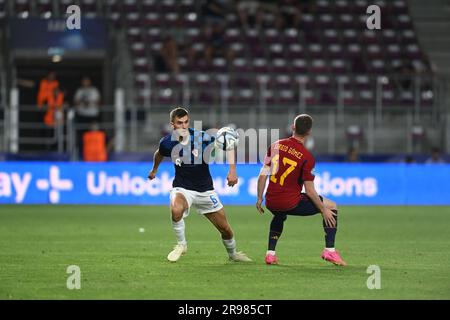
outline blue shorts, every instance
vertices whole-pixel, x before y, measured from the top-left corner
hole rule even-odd
[[[302,198],[297,205],[297,206],[291,209],[283,211],[278,211],[270,210],[272,214],[277,215],[281,214],[285,215],[306,216],[311,216],[320,213],[320,211],[309,197],[304,193],[302,193]],[[319,196],[322,202],[323,202],[323,197]]]

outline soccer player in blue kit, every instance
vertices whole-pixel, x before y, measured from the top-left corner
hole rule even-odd
[[[172,226],[176,236],[177,243],[167,257],[168,261],[175,262],[187,251],[187,242],[185,236],[185,225],[184,218],[188,216],[191,206],[195,207],[198,213],[204,215],[218,230],[221,234],[223,243],[228,253],[230,260],[242,262],[252,261],[245,253],[236,251],[236,243],[232,229],[227,220],[224,208],[213,186],[213,182],[209,169],[209,159],[204,159],[204,150],[214,141],[214,137],[209,136],[204,132],[189,128],[189,114],[186,109],[179,107],[170,112],[170,123],[174,132],[162,138],[154,156],[153,167],[148,176],[150,180],[155,178],[158,168],[164,157],[170,157],[175,166],[175,177],[173,181],[173,187],[170,193],[170,208],[172,220]],[[228,186],[233,187],[238,181],[233,153],[233,158],[229,160],[228,155],[229,171],[227,176]]]

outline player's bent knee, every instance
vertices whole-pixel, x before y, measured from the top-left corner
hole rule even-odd
[[[182,219],[183,215],[183,214],[185,210],[182,206],[173,206],[171,209],[172,216],[172,220],[176,222],[180,221]]]
[[[332,201],[332,208],[330,209],[335,210],[336,210],[337,212],[338,208],[336,203]]]
[[[337,205],[334,201],[324,198],[324,203],[327,208],[331,210],[338,210]]]

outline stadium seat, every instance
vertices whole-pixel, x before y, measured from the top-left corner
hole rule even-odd
[[[52,11],[53,9],[51,0],[38,0],[36,3],[36,9],[38,14],[41,15],[46,13],[50,13],[50,17],[52,15]],[[0,6],[1,8],[1,3]]]
[[[375,95],[373,90],[368,89],[364,89],[364,90],[359,91],[359,104],[364,107],[374,107],[376,102],[375,99]]]
[[[160,11],[163,13],[173,13],[177,11],[176,1],[174,0],[164,0],[160,1]]]
[[[382,30],[382,40],[383,44],[393,44],[398,43],[398,39],[397,34],[394,30],[390,29],[385,29],[387,30]]]
[[[392,45],[388,45],[387,50],[387,54],[388,58],[392,60],[392,59],[396,59],[401,57],[402,55],[400,46],[397,44],[390,44]]]
[[[357,102],[355,99],[355,95],[353,91],[351,90],[343,90],[342,93],[341,100],[343,104],[343,106],[354,106]]]
[[[357,31],[353,29],[347,29],[343,31],[343,41],[345,44],[349,44],[356,43],[358,40],[357,35]]]
[[[312,61],[310,71],[315,74],[318,73],[325,73],[329,72],[329,67],[326,60],[322,59],[315,59],[313,60]]]
[[[271,44],[269,48],[269,55],[270,59],[284,58],[284,53],[285,52],[282,44],[278,43],[273,43],[275,44]]]
[[[404,0],[394,0],[391,6],[392,13],[396,15],[405,14],[407,14],[408,13],[407,6]]]
[[[135,86],[142,88],[147,87],[150,83],[150,78],[149,74],[145,73],[136,73],[134,79]]]
[[[195,2],[194,0],[181,0],[179,4],[179,11],[182,13],[194,12],[196,11]]]
[[[370,44],[366,49],[367,58],[372,59],[382,58],[384,55],[384,53],[380,45],[376,44]]]
[[[160,26],[161,22],[161,19],[159,14],[154,12],[150,12],[146,14],[144,18],[144,24],[147,26],[154,26],[156,27]]]
[[[352,29],[355,24],[355,22],[354,18],[351,14],[345,13],[347,14],[342,14],[339,16],[339,20],[337,26],[341,29]]]
[[[269,29],[264,30],[264,36],[262,40],[265,43],[270,44],[274,43],[279,42],[280,38],[280,35],[277,29],[271,28]]]
[[[262,58],[258,58],[253,61],[253,68],[255,72],[260,73],[267,73],[269,70],[266,59]]]
[[[240,35],[240,30],[236,28],[230,28],[225,31],[225,35],[224,38],[225,42],[229,44],[230,43],[240,42],[241,38],[240,40],[241,33]]]
[[[131,50],[132,54],[136,57],[141,57],[146,56],[146,47],[144,42],[136,42],[131,45]]]
[[[338,35],[339,37],[338,31],[335,29],[328,29],[324,31],[324,43],[327,44],[335,44],[339,42]]]
[[[125,20],[127,27],[136,27],[141,25],[140,14],[141,13],[135,12],[130,12],[125,15]]]
[[[339,14],[345,13],[349,13],[351,10],[351,6],[349,1],[345,0],[338,0],[334,2],[335,8],[335,12]]]
[[[241,42],[237,42],[229,45],[229,46],[233,53],[234,57],[244,57],[246,52],[245,53],[244,46]]]
[[[260,39],[258,30],[254,29],[248,29],[244,34],[244,41],[247,45],[252,46],[260,43]]]
[[[164,19],[164,23],[166,27],[169,27],[175,25],[176,20],[178,20],[179,16],[176,12],[168,12],[163,15]]]
[[[222,73],[227,71],[227,60],[221,57],[217,57],[212,60],[212,71],[215,72]]]
[[[342,58],[344,53],[343,54],[343,49],[341,45],[339,44],[330,44],[327,49],[328,52],[328,56],[331,58]]]
[[[166,87],[168,88],[164,88],[157,91],[157,95],[156,99],[158,104],[163,105],[171,106],[175,104],[175,103],[179,103],[178,98],[179,98],[178,94],[179,93],[174,91],[171,87]]]
[[[243,58],[237,58],[233,60],[231,68],[232,72],[239,74],[240,73],[246,73],[252,71],[252,68],[247,59]]]
[[[284,32],[284,40],[286,44],[297,44],[299,40],[299,31],[293,28],[289,28],[291,29],[286,29]]]
[[[282,89],[278,91],[278,99],[280,104],[283,105],[291,105],[298,104],[298,98],[295,91],[291,89]]]
[[[292,63],[292,71],[298,74],[303,74],[307,72],[308,71],[307,67],[307,63],[305,59],[295,59]]]
[[[137,42],[143,40],[141,28],[129,28],[128,30],[127,28],[127,33],[128,41],[130,41],[130,43]]]
[[[287,55],[288,58],[291,59],[300,58],[304,58],[305,56],[305,54],[303,46],[301,44],[293,43],[288,46]]]
[[[139,72],[144,72],[149,71],[149,63],[147,58],[143,57],[140,57],[133,60],[133,70]]]
[[[272,72],[277,73],[289,73],[290,70],[289,65],[285,59],[281,58],[277,58],[272,61]]]
[[[96,0],[82,0],[80,4],[80,7],[83,13],[92,12],[96,12],[97,10],[98,1]]]
[[[159,12],[158,9],[158,2],[160,1],[154,0],[143,0],[141,5],[142,11],[143,12],[147,13],[154,12]]]
[[[345,62],[343,59],[337,59],[331,61],[331,69],[334,74],[342,74],[347,73],[347,70]]]

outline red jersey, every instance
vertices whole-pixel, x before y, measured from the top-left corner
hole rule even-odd
[[[304,181],[314,181],[313,171],[315,164],[315,159],[302,143],[293,137],[280,140],[272,144],[267,153],[264,164],[271,167],[270,180],[266,194],[266,204],[267,208],[277,211],[283,211],[291,209],[297,206],[302,197],[301,193]]]

